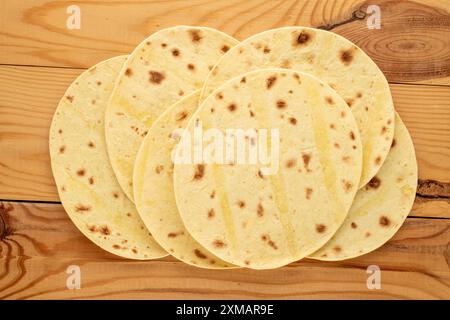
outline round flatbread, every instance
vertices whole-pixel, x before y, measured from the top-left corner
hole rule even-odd
[[[102,62],[85,71],[72,83],[59,103],[53,118],[50,130],[49,143],[52,169],[61,201],[67,213],[78,229],[89,239],[103,249],[119,256],[134,259],[144,260],[162,257],[168,254],[155,242],[142,222],[135,208],[122,191],[116,179],[108,159],[104,131],[104,112],[117,75],[127,56],[120,56]]]
[[[333,261],[353,258],[370,252],[380,247],[396,233],[403,223],[411,210],[415,197],[418,178],[418,171],[414,148],[411,138],[405,126],[397,114],[396,118],[394,138],[390,152],[383,166],[374,178],[363,188],[359,190],[347,217],[341,227],[329,242],[319,250],[310,256],[310,258]]]
[[[134,192],[135,204],[142,219],[154,238],[165,250],[178,259],[186,263],[199,267],[213,269],[235,268],[235,267],[217,258],[195,241],[185,228],[176,205],[173,187],[173,171],[172,150],[179,140],[182,128],[186,127],[188,121],[198,106],[199,90],[178,101],[164,112],[153,124],[142,143],[135,162],[134,173]]]
[[[184,96],[202,87],[208,73],[218,59],[238,41],[222,32],[210,28],[200,27],[178,26],[158,31],[149,37],[136,47],[127,60],[120,73],[106,113],[106,136],[108,151],[112,166],[119,182],[126,195],[133,201],[132,188],[132,179],[134,162],[141,143],[148,129],[156,118],[168,107]]]
[[[187,133],[182,138],[175,152],[174,185],[176,201],[185,226],[193,237],[208,250],[225,261],[240,266],[258,269],[275,268],[297,260],[315,251],[328,241],[344,220],[356,192],[361,172],[362,148],[357,126],[350,109],[343,99],[327,85],[311,75],[285,69],[260,69],[237,77],[227,82],[204,101],[188,124]],[[199,162],[199,144],[204,148]],[[188,156],[189,148],[185,145],[192,146],[192,155]],[[203,142],[197,139],[203,137]]]
[[[372,60],[363,51],[350,41],[338,35],[327,31],[302,27],[287,27],[265,31],[255,35],[245,40],[230,50],[221,58],[208,77],[204,85],[201,101],[205,98],[216,88],[227,80],[245,72],[260,68],[275,67],[290,68],[309,73],[319,78],[335,89],[351,108],[358,125],[363,145],[363,169],[359,187],[364,186],[377,172],[388,154],[394,132],[394,109],[389,86],[382,72]]]

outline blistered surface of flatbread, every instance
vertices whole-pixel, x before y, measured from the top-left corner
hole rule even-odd
[[[147,135],[142,143],[136,159],[134,171],[134,192],[135,204],[142,219],[158,243],[169,253],[183,262],[200,267],[212,269],[220,269],[234,267],[216,257],[195,241],[185,228],[176,205],[173,187],[173,169],[172,150],[179,141],[181,134],[180,130],[184,129],[198,105],[199,91],[196,91],[171,106],[154,122]]]
[[[220,57],[233,46],[237,44],[237,40],[223,33],[213,29],[202,27],[179,26],[162,30],[153,34],[136,47],[127,60],[118,77],[118,81],[111,98],[106,115],[106,135],[108,151],[114,171],[122,188],[129,198],[133,201],[132,188],[132,177],[135,158],[141,143],[153,121],[168,107],[186,95],[202,87],[208,73]]]
[[[324,81],[337,91],[350,107],[357,121],[363,145],[363,169],[359,187],[367,184],[380,168],[389,151],[394,132],[394,109],[389,86],[382,72],[377,66],[361,49],[341,36],[327,31],[301,27],[288,27],[266,31],[248,38],[228,51],[210,73],[203,89],[202,99],[206,98],[213,90],[226,81],[244,72],[259,68],[276,67],[289,68],[310,73]]]
[[[224,84],[205,100],[188,124],[189,132],[201,125],[204,131],[214,128],[223,133],[227,129],[278,129],[280,137],[279,166],[276,174],[265,175],[260,164],[237,164],[232,158],[224,164],[174,164],[174,187],[177,204],[185,226],[196,240],[221,259],[239,266],[258,269],[275,268],[297,260],[315,251],[328,241],[344,220],[357,190],[362,164],[362,147],[355,119],[345,101],[331,88],[313,76],[284,69],[263,69],[239,76]],[[247,145],[257,143],[250,132],[247,136]],[[269,131],[268,144],[275,143]]]
[[[111,93],[116,77],[126,58],[121,56],[100,63],[80,75],[70,86],[61,100],[54,115],[50,131],[50,145],[51,165],[61,201],[70,218],[82,233],[101,248],[119,256],[134,259],[151,259],[168,255],[152,238],[142,222],[134,206],[122,191],[116,179],[108,158],[104,130],[104,115],[108,99]]]
[[[395,134],[390,153],[382,167],[375,177],[364,187],[358,191],[353,204],[347,217],[342,226],[328,243],[309,257],[322,260],[342,260],[356,257],[372,251],[380,247],[392,237],[402,225],[411,210],[415,198],[418,176],[417,165],[413,143],[407,129],[397,114],[395,128]]]

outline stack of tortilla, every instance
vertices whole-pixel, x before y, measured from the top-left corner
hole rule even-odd
[[[190,265],[212,269],[246,268],[259,269],[277,268],[306,257],[314,259],[335,261],[357,257],[379,248],[393,236],[405,220],[413,204],[417,183],[417,167],[413,143],[407,130],[394,108],[389,86],[382,72],[362,50],[345,38],[327,31],[303,27],[287,27],[265,31],[240,42],[225,33],[206,27],[178,26],[158,31],[143,41],[127,56],[116,57],[99,63],[83,73],[70,86],[57,107],[50,130],[50,150],[52,170],[63,206],[78,229],[101,248],[124,258],[147,260],[170,255]]]

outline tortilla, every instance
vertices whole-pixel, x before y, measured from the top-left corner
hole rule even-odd
[[[104,112],[117,75],[127,56],[120,56],[101,62],[81,74],[70,86],[59,103],[53,118],[50,130],[49,143],[52,170],[61,201],[70,218],[79,230],[89,239],[103,249],[116,255],[127,258],[143,260],[163,257],[167,254],[154,240],[148,232],[141,220],[135,208],[122,191],[116,179],[108,159],[104,131]]]
[[[239,266],[257,269],[266,269],[279,267],[300,259],[314,252],[328,241],[344,220],[357,190],[362,165],[362,147],[356,122],[347,104],[333,89],[313,76],[287,69],[261,69],[234,78],[220,87],[203,102],[187,126],[192,145],[199,146],[195,131],[202,128],[205,136],[204,155],[212,155],[204,161],[193,162],[192,155],[198,154],[194,148],[190,158],[181,142],[177,147],[175,155],[180,155],[174,166],[174,187],[177,205],[186,228],[193,237],[208,250],[223,260]],[[245,153],[248,161],[251,155],[250,146],[269,151],[270,157],[265,162],[263,157],[253,164],[239,159],[239,145],[236,141],[232,149],[237,156],[221,155],[220,142],[216,151],[212,147],[221,139],[205,137],[219,137],[228,129],[250,130],[243,133],[227,131],[232,139],[240,136],[246,144]],[[263,129],[270,130],[265,137]],[[216,157],[216,163],[207,160]],[[225,145],[230,147],[233,143],[228,141]],[[279,140],[279,152],[275,149]],[[221,158],[224,163],[217,163]]]
[[[370,252],[380,247],[385,243],[396,233],[403,223],[411,210],[415,197],[418,178],[417,165],[413,143],[407,129],[397,114],[396,118],[394,138],[390,153],[382,167],[375,177],[363,188],[358,191],[349,213],[342,226],[328,243],[309,257],[316,259],[335,261],[353,258]]]
[[[312,74],[330,85],[350,106],[357,121],[363,144],[363,169],[359,186],[361,187],[368,183],[381,167],[389,151],[394,132],[394,109],[389,86],[382,72],[372,60],[363,51],[350,41],[338,35],[327,31],[302,27],[286,27],[266,31],[250,37],[228,51],[219,61],[207,78],[202,92],[201,101],[207,97],[213,90],[226,81],[242,73],[260,68],[275,67],[290,68]]]
[[[172,149],[177,143],[176,130],[185,127],[198,106],[199,90],[178,101],[164,112],[153,124],[141,145],[135,162],[134,173],[134,190],[135,204],[142,219],[158,243],[173,256],[186,263],[199,267],[211,269],[220,269],[234,267],[211,254],[192,238],[184,226],[176,205],[173,187],[173,174]]]
[[[133,201],[133,194],[132,179],[134,162],[142,140],[155,119],[168,107],[184,96],[202,87],[208,73],[219,58],[230,48],[235,45],[238,41],[222,32],[210,28],[200,27],[178,26],[158,31],[153,34],[136,47],[127,60],[120,73],[106,113],[106,137],[108,151],[112,166],[120,185],[129,199]]]

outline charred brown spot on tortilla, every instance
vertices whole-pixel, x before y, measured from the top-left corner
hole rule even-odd
[[[352,228],[355,229],[357,228],[357,224],[354,222],[352,222],[351,225]]]
[[[257,208],[257,215],[258,217],[262,217],[264,214],[264,208],[261,203],[258,203]]]
[[[386,227],[390,225],[390,221],[389,218],[388,218],[385,216],[381,216],[379,219],[379,224],[382,226]]]
[[[88,147],[93,148],[95,147],[95,144],[91,141],[88,142]]]
[[[135,254],[139,253],[138,252],[137,249],[133,248],[131,251]]]
[[[243,262],[247,265],[251,264],[250,263],[250,261],[246,260]]]
[[[308,200],[311,199],[312,193],[313,193],[313,189],[311,188],[306,188],[305,191],[306,200],[307,198]]]
[[[312,33],[309,32],[305,30],[299,34],[294,37],[293,45],[296,46],[300,46],[298,45],[304,46],[308,45],[310,41],[311,41],[313,36]]]
[[[198,258],[202,259],[206,259],[207,257],[206,255],[202,253],[199,249],[195,249],[194,252],[194,253]]]
[[[291,168],[295,166],[296,164],[296,160],[294,159],[290,159],[286,161],[286,166],[287,168]]]
[[[366,232],[365,235],[365,237],[370,237],[371,235],[371,233],[370,232]]]
[[[345,111],[341,111],[341,114],[340,114],[342,118],[346,117],[346,112]]]
[[[224,98],[223,97],[222,93],[218,92],[220,93],[218,93],[215,95],[216,99],[220,100]]]
[[[131,213],[127,212],[129,213],[126,213],[127,217],[131,217]]]
[[[168,47],[167,46],[167,44],[165,43],[161,43],[161,47],[164,48]]]
[[[226,244],[224,241],[217,239],[215,240],[214,240],[212,244],[213,244],[214,247],[219,248],[223,248],[227,245]]]
[[[235,111],[237,107],[236,104],[232,103],[233,104],[228,105],[228,107],[227,107],[230,112],[234,112]]]
[[[350,181],[346,180],[343,180],[343,186],[345,191],[347,192],[351,191],[351,190],[353,186],[353,185]]]
[[[335,246],[333,249],[336,253],[340,253],[342,250],[343,249],[339,246]]]
[[[369,188],[375,189],[379,188],[380,184],[381,184],[381,180],[376,176],[375,176],[368,182],[366,190],[367,189],[371,189]]]
[[[178,113],[176,117],[176,121],[180,121],[184,119],[188,116],[188,113],[186,111],[182,111]]]
[[[255,115],[253,111],[251,110],[249,110],[249,113],[251,117],[254,117]]]
[[[340,148],[340,144],[336,142],[335,141],[334,146],[335,148],[339,149]]]
[[[355,133],[352,131],[350,131],[349,135],[351,139],[351,140],[355,140],[356,138]]]
[[[111,233],[110,228],[109,230],[108,226],[104,225],[105,226],[102,226],[99,230],[101,234],[106,235],[110,235]]]
[[[156,71],[149,71],[149,81],[152,83],[160,85],[159,84],[165,79],[165,75],[163,73]]]
[[[244,201],[240,200],[238,200],[237,204],[239,208],[243,209],[243,207],[244,209],[246,205]]]
[[[332,97],[328,96],[326,97],[325,98],[326,103],[330,105],[334,105],[335,103]]]
[[[385,126],[383,126],[381,130],[381,134],[384,135],[387,131],[387,127]]]
[[[277,77],[276,76],[272,76],[266,79],[266,85],[267,89],[270,89],[275,83],[277,79]]]
[[[342,160],[346,163],[350,163],[351,161],[351,157],[349,156],[342,156]]]
[[[66,99],[70,102],[73,102],[74,98],[74,96],[69,95],[67,97],[66,95]]]
[[[291,67],[291,63],[290,60],[286,59],[284,60],[283,60],[280,66],[280,67],[285,68],[289,68]]]
[[[93,232],[97,232],[97,229],[95,225],[91,225],[93,226],[88,226],[89,231]]]
[[[63,130],[61,129],[59,129],[58,132],[60,134],[62,134]]]
[[[131,68],[127,68],[125,71],[125,76],[128,76],[129,77],[133,75],[133,72]]]
[[[214,113],[215,111],[214,107],[213,109],[212,107],[210,110],[211,113]]]
[[[114,244],[113,247],[115,249],[121,249],[121,246],[116,244]]]
[[[305,170],[306,168],[308,172],[309,170],[309,164],[311,159],[311,155],[309,154],[303,153],[302,156],[303,161],[305,168]]]
[[[267,47],[266,46],[263,50],[263,53],[266,54],[270,53],[271,51],[271,49]]]
[[[356,96],[357,98],[361,98],[362,97],[362,93],[361,92],[357,92]]]
[[[286,103],[284,100],[277,100],[276,105],[278,109],[281,109],[285,108],[287,104]]]
[[[297,124],[297,119],[293,117],[290,117],[288,120],[290,124],[295,125]]]
[[[322,233],[326,231],[326,226],[323,224],[316,224],[316,230],[318,233]]]
[[[242,77],[240,81],[240,83],[246,83],[246,77]]]
[[[84,169],[80,169],[76,172],[78,176],[84,176],[86,171]]]
[[[277,250],[278,248],[276,244],[273,240],[270,239],[269,235],[263,234],[261,237],[262,241],[267,242],[267,244],[273,248],[273,249]]]
[[[394,139],[392,140],[391,149],[395,147],[396,143],[396,140]]]
[[[297,80],[300,85],[301,83],[301,79],[299,74],[295,73],[293,74],[293,78]]]
[[[225,53],[231,48],[227,45],[223,45],[221,48],[221,50],[224,54]]]
[[[170,238],[174,238],[178,236],[178,235],[182,235],[185,233],[183,232],[171,232],[166,235]]]
[[[96,83],[99,87],[102,83],[101,81],[97,81]]]
[[[376,156],[375,163],[376,165],[380,165],[381,163],[381,158],[379,155],[377,158]]]
[[[336,129],[335,124],[331,123],[329,126],[331,130],[332,128],[334,131],[335,127]]]
[[[116,192],[114,192],[113,195],[113,197],[117,199],[119,196],[120,195]]]
[[[198,41],[199,43],[202,38],[200,34],[199,30],[195,30],[193,29],[189,31],[189,32],[191,36],[192,42],[197,43]]]
[[[59,153],[62,154],[64,153],[66,147],[65,146],[61,146],[59,149]]]
[[[354,51],[353,49],[349,49],[347,50],[341,50],[339,53],[339,57],[341,61],[344,65],[349,65],[352,61],[354,58]]]
[[[214,209],[210,209],[208,212],[207,217],[210,219],[214,217],[215,215],[215,211]]]
[[[192,71],[196,70],[195,69],[195,65],[191,63],[190,62],[187,66],[188,69]]]
[[[196,169],[194,175],[193,180],[201,180],[204,175],[205,170],[205,166],[202,164],[198,164],[196,167]]]
[[[216,195],[215,190],[213,190],[210,195],[210,198],[213,199],[215,198],[215,193]]]
[[[345,101],[349,107],[353,107],[352,106],[354,102],[354,100],[352,99],[346,99]]]
[[[178,94],[179,96],[183,96],[184,95],[184,91],[183,90],[179,90]]]
[[[63,192],[66,190],[65,186],[62,186],[61,188],[61,192],[62,190]]]
[[[155,169],[156,174],[159,174],[163,171],[164,167],[163,165],[157,165],[155,168]]]
[[[179,49],[174,48],[173,50],[172,48],[172,52],[171,50],[173,56],[176,57],[180,56],[180,52]]]
[[[81,212],[90,211],[91,209],[91,207],[87,205],[79,204],[75,206],[75,207],[76,212]]]
[[[257,174],[259,178],[264,179],[264,175],[263,175],[261,170],[258,170]]]
[[[88,180],[89,184],[92,185],[94,184],[94,178],[92,177],[91,176]]]

